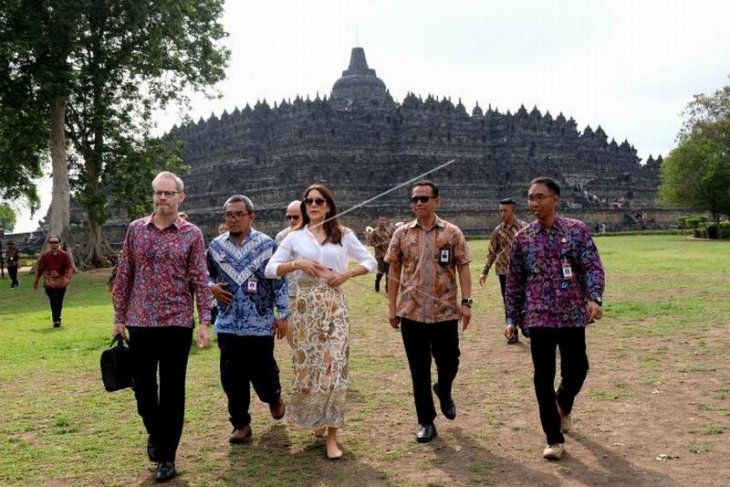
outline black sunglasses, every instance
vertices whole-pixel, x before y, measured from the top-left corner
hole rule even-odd
[[[326,200],[322,198],[305,198],[304,201],[305,205],[310,206],[320,206],[325,204]]]
[[[297,215],[286,215],[286,219],[289,220],[297,220],[301,217]]]
[[[410,199],[413,204],[420,202],[421,203],[426,203],[431,199],[436,197],[432,196],[414,196]]]

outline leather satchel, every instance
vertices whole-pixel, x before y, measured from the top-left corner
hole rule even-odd
[[[129,349],[126,345],[123,336],[116,335],[107,349],[102,352],[100,362],[102,380],[106,391],[112,392],[133,386],[131,366],[131,357]]]

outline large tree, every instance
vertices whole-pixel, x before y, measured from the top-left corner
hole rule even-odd
[[[660,198],[665,202],[679,204],[700,211],[709,211],[715,221],[719,221],[722,215],[730,216],[730,86],[726,86],[710,95],[696,95],[685,111],[687,119],[678,137],[679,144],[662,163],[661,174]]]
[[[139,212],[141,195],[147,195],[152,174],[161,168],[180,168],[175,146],[149,139],[151,113],[171,102],[184,102],[187,89],[203,90],[222,79],[229,52],[220,44],[225,35],[220,22],[224,0],[0,0],[0,30],[4,25],[10,34],[0,33],[0,40],[30,39],[18,44],[16,58],[9,62],[7,70],[18,78],[26,76],[30,94],[48,117],[54,180],[54,198],[51,209],[51,226],[68,207],[61,193],[56,206],[56,188],[71,181],[74,194],[88,217],[89,236],[77,260],[88,265],[104,265],[109,251],[104,245],[102,226],[110,216],[110,208],[127,209],[131,216]],[[69,226],[67,213],[62,215],[64,230]],[[70,157],[66,156],[66,136],[70,142]],[[56,159],[62,159],[62,167],[57,167]]]

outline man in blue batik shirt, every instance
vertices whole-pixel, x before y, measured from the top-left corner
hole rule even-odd
[[[285,415],[285,405],[282,399],[278,367],[274,357],[274,337],[283,338],[287,330],[286,320],[289,314],[286,279],[265,279],[264,270],[277,245],[270,237],[251,227],[255,217],[253,204],[247,196],[234,195],[224,203],[224,215],[229,231],[220,235],[210,243],[207,256],[211,290],[217,302],[218,314],[214,328],[218,337],[218,345],[221,353],[220,360],[221,381],[228,400],[228,409],[233,430],[229,438],[229,443],[242,443],[251,440],[250,389],[251,384],[261,401],[269,404],[272,417],[278,420]],[[278,312],[279,318],[275,318],[274,309]]]

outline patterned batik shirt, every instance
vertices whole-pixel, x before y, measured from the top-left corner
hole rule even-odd
[[[427,230],[420,226],[417,219],[401,226],[394,233],[385,257],[386,261],[392,264],[401,264],[400,298],[396,310],[397,316],[422,323],[432,323],[460,319],[457,302],[458,287],[456,277],[458,265],[467,264],[471,261],[469,247],[461,231],[457,226],[436,217],[433,226]],[[441,263],[442,251],[447,251],[448,262]]]
[[[506,275],[509,261],[509,251],[512,240],[517,232],[526,226],[526,222],[514,218],[513,221],[509,226],[502,222],[495,229],[491,235],[487,255],[486,262],[482,271],[482,275],[488,275],[489,270],[494,263],[495,265],[495,272],[500,275]]]
[[[252,228],[240,246],[228,233],[219,236],[212,241],[208,250],[208,261],[210,272],[210,285],[221,282],[228,284],[226,290],[233,295],[230,305],[217,304],[219,312],[214,328],[217,333],[226,333],[241,336],[269,336],[274,334],[274,307],[280,319],[285,319],[289,316],[287,285],[286,279],[267,279],[264,274],[266,265],[276,249],[276,245],[270,237]]]
[[[382,229],[378,226],[374,231],[369,234],[367,240],[369,245],[374,248],[374,255],[376,259],[384,257],[387,251],[393,231],[388,228]]]
[[[550,230],[546,230],[538,221],[534,221],[515,235],[511,248],[505,298],[508,323],[525,328],[538,327],[558,328],[575,327],[585,327],[588,323],[586,301],[602,299],[604,288],[604,269],[597,249],[586,225],[581,221],[558,216]],[[573,275],[572,279],[565,279],[563,267],[569,263]]]
[[[129,225],[118,264],[114,283],[113,298],[116,323],[122,323],[129,327],[193,327],[193,291],[197,302],[198,314],[200,322],[210,323],[210,309],[212,305],[212,295],[208,287],[208,273],[206,267],[204,238],[198,227],[180,218],[165,228],[159,230],[153,223],[151,215],[134,221]]]

